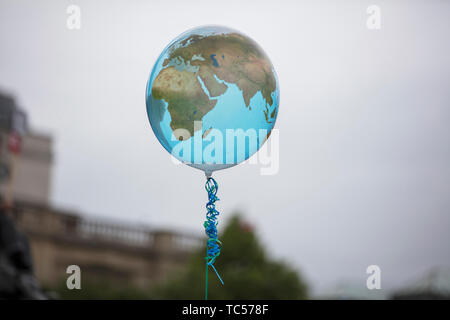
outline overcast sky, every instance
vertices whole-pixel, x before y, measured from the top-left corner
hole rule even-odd
[[[450,45],[448,40],[450,27],[450,1],[419,1],[205,1],[4,1],[0,3],[0,89],[14,94],[28,114],[33,130],[53,134],[55,156],[51,203],[58,207],[76,209],[81,213],[191,231],[203,235],[205,208],[204,174],[190,167],[174,165],[155,137],[146,117],[145,88],[151,68],[164,47],[175,37],[187,29],[204,24],[220,24],[240,30],[258,42],[270,57],[279,77],[281,102],[276,126],[280,134],[280,171],[276,175],[262,176],[258,166],[245,164],[214,174],[219,183],[220,226],[236,210],[240,210],[254,226],[272,256],[286,260],[301,271],[317,293],[324,291],[347,279],[364,288],[367,265],[378,264],[382,271],[382,288],[386,290],[403,285],[431,267],[450,265]],[[70,3],[81,7],[81,30],[70,30],[66,27],[67,7]],[[372,4],[381,7],[381,30],[368,30],[366,8]]]

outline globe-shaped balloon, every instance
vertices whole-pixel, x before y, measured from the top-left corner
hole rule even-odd
[[[177,37],[164,49],[154,66],[147,84],[146,97],[147,112],[151,126],[156,136],[165,149],[182,162],[211,174],[213,171],[233,166],[247,159],[257,151],[268,138],[274,126],[277,117],[279,101],[279,89],[277,77],[271,62],[259,45],[247,36],[235,30],[219,26],[207,26],[190,30]]]

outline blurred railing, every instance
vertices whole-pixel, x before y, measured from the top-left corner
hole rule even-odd
[[[31,233],[39,235],[56,236],[73,239],[73,240],[90,241],[94,243],[114,243],[137,248],[144,248],[159,251],[165,251],[169,252],[182,251],[188,252],[199,248],[204,245],[204,241],[199,237],[184,233],[132,225],[127,225],[117,222],[113,223],[104,219],[97,219],[81,217],[75,214],[51,209],[45,206],[21,202],[16,204],[14,211],[14,218],[18,226],[25,231]]]
[[[77,232],[81,238],[95,239],[111,241],[138,246],[152,246],[154,242],[154,236],[151,231],[138,227],[121,226],[100,221],[85,219],[80,219],[77,224]]]

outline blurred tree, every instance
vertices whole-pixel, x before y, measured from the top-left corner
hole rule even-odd
[[[239,215],[234,215],[230,220],[220,239],[224,244],[220,256],[216,261],[215,266],[226,285],[222,286],[214,272],[209,269],[209,280],[208,299],[307,299],[307,287],[297,272],[285,264],[269,259],[251,227],[243,222]],[[203,299],[204,295],[205,271],[205,249],[192,255],[193,256],[185,273],[175,275],[165,284],[156,288],[153,295],[160,299]]]

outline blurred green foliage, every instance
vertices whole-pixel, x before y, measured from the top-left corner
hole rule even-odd
[[[213,270],[209,270],[209,280],[208,299],[307,299],[307,286],[297,272],[284,263],[272,260],[267,255],[251,227],[243,222],[239,215],[235,215],[230,220],[223,233],[219,238],[223,244],[221,254],[215,262],[215,266],[225,283],[222,287]],[[205,267],[205,248],[193,255],[188,267],[184,273],[172,276],[170,281],[154,290],[154,296],[163,299],[204,299]]]

